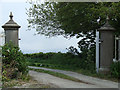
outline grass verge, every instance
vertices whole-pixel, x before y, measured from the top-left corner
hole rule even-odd
[[[116,82],[118,82],[118,78],[115,78],[110,75],[111,74],[106,75],[98,73],[91,73],[91,72],[87,70],[79,69],[80,70],[76,70],[73,72],[81,73],[81,74],[93,77],[101,79],[108,80]]]
[[[92,83],[85,82],[76,78],[70,76],[60,73],[47,70],[37,69],[31,69],[30,67],[30,70],[34,70],[35,71],[49,74],[57,77],[69,80],[77,82],[79,82],[87,84],[91,84]]]

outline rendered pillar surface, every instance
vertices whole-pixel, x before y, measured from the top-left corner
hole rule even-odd
[[[105,32],[107,31],[101,31],[101,36],[100,37],[101,41],[100,46],[100,69],[104,71],[107,70],[105,71],[109,71],[110,65],[111,65],[113,61],[113,57],[114,43],[114,39],[113,32],[109,31]]]
[[[108,19],[106,23],[106,24],[99,29],[100,35],[100,64],[99,73],[104,73],[105,74],[109,73],[111,64],[112,64],[113,60],[114,45],[114,33],[115,29],[108,23]]]
[[[16,45],[18,46],[18,30],[5,30],[5,36],[6,34],[5,39],[5,43],[7,43],[11,41]]]
[[[4,28],[5,32],[5,43],[9,43],[11,40],[15,46],[19,46],[18,39],[19,36],[18,31],[20,27],[15,21],[14,23],[12,12],[10,14],[10,20],[1,27]]]

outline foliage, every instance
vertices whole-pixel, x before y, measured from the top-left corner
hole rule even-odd
[[[64,35],[65,37],[69,37],[76,36],[77,38],[81,38],[82,39],[78,42],[78,46],[84,55],[85,57],[84,59],[91,62],[95,62],[95,37],[96,37],[95,33],[101,26],[105,24],[106,20],[106,17],[109,16],[109,21],[112,26],[116,28],[117,32],[116,31],[116,35],[120,35],[120,24],[119,26],[120,20],[120,2],[114,3],[116,2],[107,2],[109,3],[101,2],[91,2],[93,3],[81,2],[77,3],[73,2],[49,2],[41,4],[39,3],[33,3],[33,2],[31,3],[32,7],[28,10],[28,13],[27,13],[29,17],[28,21],[29,23],[29,28],[35,28],[38,34],[40,34],[51,37],[51,36]],[[74,53],[80,54],[74,47],[70,47],[71,52]],[[88,59],[90,60],[87,60]]]
[[[6,79],[11,79],[20,77],[20,75],[27,74],[28,73],[28,69],[27,65],[26,60],[23,54],[19,49],[19,48],[13,45],[12,42],[10,42],[6,44],[2,47],[2,58],[3,56],[2,61],[3,64],[2,65],[2,70],[3,76],[2,74],[3,78],[2,77],[3,81],[8,80]]]
[[[47,36],[51,36],[64,34],[68,35],[69,34],[72,36],[76,34],[77,34],[79,38],[81,36],[85,34],[86,34],[90,31],[94,31],[98,29],[102,25],[105,23],[106,15],[108,15],[110,19],[110,22],[118,31],[120,28],[119,24],[120,20],[120,15],[119,17],[120,9],[120,2],[116,3],[114,2],[110,2],[106,3],[102,2],[98,3],[98,2],[89,3],[85,2],[81,2],[77,3],[73,2],[49,2],[41,4],[39,3],[32,3],[31,2],[32,6],[28,11],[28,13],[27,13],[30,18],[28,19],[29,25],[29,27],[34,27],[38,33],[39,34],[43,34]],[[98,20],[99,18],[99,22],[98,24]],[[80,33],[82,32],[83,34]]]
[[[81,58],[79,59],[82,59],[75,62],[78,62],[74,64],[76,64],[81,62],[82,64],[77,65],[82,68],[85,68],[85,64],[89,69],[91,67],[91,63],[95,63],[95,37],[96,37],[95,33],[101,26],[105,24],[107,15],[109,18],[109,23],[117,30],[115,34],[118,35],[120,35],[120,24],[119,26],[120,20],[120,2],[114,3],[116,2],[106,2],[108,3],[102,2],[91,2],[93,3],[81,2],[77,3],[73,2],[48,2],[46,3],[41,4],[37,3],[31,3],[32,5],[33,6],[29,9],[27,15],[28,13],[29,18],[28,20],[29,24],[29,28],[35,28],[38,34],[40,34],[51,37],[52,36],[63,35],[66,37],[70,37],[75,36],[78,38],[83,38],[78,42],[78,46],[80,49],[81,53],[78,52],[74,47],[70,47],[69,50],[72,52],[70,53],[78,54]],[[60,63],[62,61],[65,63],[64,59],[60,57],[58,57],[64,60],[59,60],[59,64],[63,64],[64,63]],[[71,60],[72,62],[72,66],[74,66],[74,65],[73,61],[75,61],[75,60]],[[69,62],[70,59],[66,59],[66,62]],[[71,65],[70,63],[67,65]],[[57,60],[56,63],[58,63]],[[92,65],[93,67],[95,66],[93,65]]]
[[[111,66],[111,70],[109,71],[111,71],[111,75],[114,77],[120,78],[120,62],[119,61],[117,62],[113,62]]]
[[[27,57],[27,61],[29,61],[30,65],[39,67],[43,67],[56,69],[67,70],[73,71],[84,74],[90,76],[101,78],[114,81],[117,81],[120,73],[119,70],[120,70],[119,66],[120,62],[116,62],[111,65],[111,69],[110,70],[111,74],[107,75],[100,74],[96,73],[95,64],[94,60],[91,59],[96,57],[93,57],[95,56],[89,54],[92,54],[95,49],[94,48],[90,50],[88,51],[90,52],[84,52],[84,53],[82,52],[77,55],[67,52],[69,53],[51,53],[53,52],[47,53],[42,53],[44,57],[47,57],[45,58],[40,57],[38,58],[32,56],[35,56],[39,53],[30,54],[26,54],[23,56],[27,56],[25,55],[29,56]],[[52,56],[48,57],[45,56],[48,55],[49,55],[52,54]],[[86,57],[90,57],[88,58],[86,60]],[[94,56],[92,57],[90,56]]]
[[[63,53],[57,52],[59,53],[45,53],[43,54],[44,58],[42,57],[36,58],[38,57],[32,57],[37,55],[36,53],[34,54],[29,54],[32,56],[29,56],[27,60],[30,62],[30,65],[37,66],[41,66],[55,68],[64,68],[79,69],[77,68],[87,69],[93,71],[91,70],[95,70],[95,63],[93,61],[89,61],[89,59],[85,59],[83,54],[81,52],[81,56],[80,54],[78,55],[73,54],[68,52],[69,53]],[[26,57],[26,54],[25,55]],[[28,54],[27,55],[28,57]]]
[[[38,58],[45,59],[49,58],[55,54],[51,52],[45,54],[42,52],[38,52],[40,53],[28,54],[24,54],[24,56],[32,58]]]
[[[69,53],[71,53],[75,55],[80,55],[79,51],[75,48],[72,46],[68,47],[70,48],[65,48],[67,49]]]

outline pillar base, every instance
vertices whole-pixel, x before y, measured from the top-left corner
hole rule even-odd
[[[110,72],[110,68],[99,68],[98,72],[102,74],[109,74]]]

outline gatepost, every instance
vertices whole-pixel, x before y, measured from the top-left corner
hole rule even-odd
[[[110,25],[108,21],[110,19],[108,18],[107,17],[107,22],[104,24],[106,25],[104,25],[98,30],[100,33],[100,58],[99,56],[100,62],[99,73],[101,73],[105,74],[109,73],[111,64],[112,64],[113,60],[114,45],[114,34],[115,28],[114,28]]]
[[[5,43],[9,43],[7,42],[12,41],[15,46],[19,46],[18,43],[18,30],[20,27],[15,21],[14,23],[12,12],[10,12],[10,20],[1,27],[4,28],[5,32]]]

